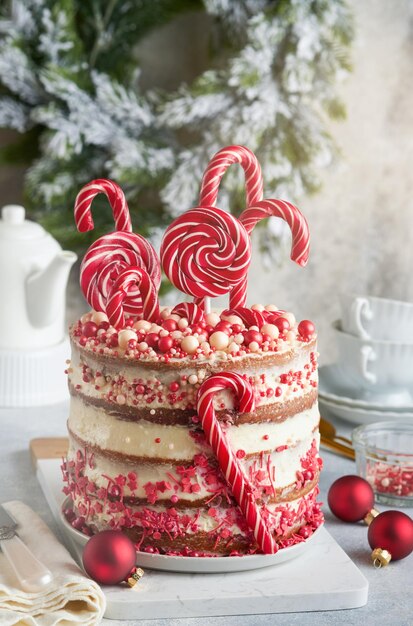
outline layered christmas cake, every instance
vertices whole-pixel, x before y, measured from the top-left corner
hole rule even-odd
[[[251,211],[284,217],[293,231],[294,259],[301,263],[308,252],[308,238],[301,214],[293,213],[298,226],[274,208],[276,202],[249,197],[249,207],[238,221],[205,201],[168,227],[160,256],[166,275],[177,287],[194,297],[194,302],[160,309],[155,296],[160,277],[155,252],[126,226],[119,229],[119,221],[124,218],[124,205],[115,204],[120,192],[114,184],[95,180],[77,200],[77,225],[87,218],[93,196],[103,190],[111,202],[119,230],[93,243],[82,264],[81,286],[93,309],[70,328],[72,355],[67,368],[71,400],[68,424],[70,447],[63,469],[65,492],[71,501],[65,513],[73,526],[87,534],[110,528],[124,531],[142,551],[190,556],[236,555],[269,552],[306,540],[323,521],[317,497],[320,470],[317,391],[317,353],[315,328],[307,319],[297,323],[292,313],[278,310],[275,305],[245,307],[245,276],[249,264]],[[228,243],[211,244],[218,223],[225,221],[227,231],[241,252],[227,260],[229,275],[216,277],[217,255]],[[230,294],[230,309],[209,312],[209,298],[226,292]],[[199,266],[213,267],[214,276],[205,288],[200,271],[191,269],[187,254],[195,258]],[[236,156],[248,175],[244,148],[232,147],[229,153]],[[234,276],[238,259],[245,268]],[[129,250],[139,251],[131,262]],[[200,212],[204,237],[199,232]],[[207,194],[207,178],[202,187]]]

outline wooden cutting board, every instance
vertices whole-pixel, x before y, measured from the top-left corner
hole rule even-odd
[[[69,444],[69,441],[67,437],[58,437],[54,438],[36,438],[31,440],[29,446],[33,466],[36,468],[38,460],[43,459],[52,459],[61,458],[66,456]]]

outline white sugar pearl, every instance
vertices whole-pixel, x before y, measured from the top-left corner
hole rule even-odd
[[[229,338],[227,334],[221,331],[215,331],[210,337],[209,341],[211,346],[215,348],[217,349],[215,350],[223,350],[228,347],[229,342]]]
[[[149,332],[157,334],[159,334],[159,333],[162,328],[162,327],[156,324],[152,324],[149,330]]]
[[[195,385],[198,381],[198,379],[197,375],[193,374],[189,376],[188,379],[189,384]]]
[[[137,340],[137,335],[134,330],[130,329],[127,329],[119,331],[118,338],[119,347],[124,350],[126,350],[128,346],[128,342],[133,339],[133,340]]]
[[[145,342],[139,342],[141,343],[137,344],[137,347],[140,352],[145,352],[149,347],[147,343]]]
[[[233,342],[229,344],[228,351],[231,353],[237,353],[239,350],[239,346],[237,343]]]
[[[220,321],[220,316],[216,313],[212,312],[206,315],[206,320],[207,324],[213,327],[215,327],[221,320]]]
[[[282,316],[286,319],[287,319],[290,325],[290,328],[294,328],[294,327],[296,323],[296,319],[293,313],[289,312],[287,312]]]
[[[145,320],[140,320],[136,322],[135,321],[134,328],[138,330],[143,330],[147,332],[151,329],[152,324],[149,322]]]
[[[273,339],[277,339],[279,335],[279,331],[278,327],[272,324],[267,323],[263,325],[261,329],[261,333],[268,335]]]
[[[196,337],[190,336],[188,336],[183,338],[181,342],[181,346],[182,350],[188,354],[194,354],[199,346],[199,342]]]
[[[209,354],[211,350],[211,347],[209,343],[205,341],[206,342],[202,342],[200,346],[203,351],[205,354]]]
[[[177,322],[181,319],[179,315],[175,314],[171,314],[167,319],[171,319]]]
[[[174,330],[176,331],[172,331],[170,334],[173,339],[181,339],[183,335],[181,331],[179,330]]]
[[[84,324],[89,321],[91,320],[92,314],[90,311],[89,313],[85,313],[85,314],[81,316],[80,320],[82,324]]]
[[[167,307],[166,307],[161,311],[160,315],[163,320],[168,319],[166,318],[170,317],[171,312],[171,308]]]
[[[295,332],[290,330],[286,334],[286,338],[287,342],[292,343],[295,341],[296,336]]]
[[[251,352],[255,352],[259,351],[260,346],[259,345],[257,342],[254,341],[250,343],[249,344],[248,346]]]
[[[234,324],[243,325],[242,319],[239,316],[235,315],[230,315],[226,317],[225,316],[225,321],[227,321],[231,324]]]
[[[188,319],[186,318],[181,318],[178,322],[178,327],[182,330],[186,329],[188,327],[189,323]]]
[[[269,311],[270,312],[274,312],[278,311],[278,307],[273,304],[270,304],[265,306],[265,310]]]
[[[106,314],[107,313],[94,311],[92,314],[91,319],[94,323],[98,325],[102,323],[103,322],[108,322],[108,318]]]
[[[241,333],[238,334],[234,336],[234,340],[237,344],[241,345],[244,341],[244,335]]]
[[[252,310],[261,311],[263,311],[265,309],[264,305],[260,304],[255,304],[251,306]]]

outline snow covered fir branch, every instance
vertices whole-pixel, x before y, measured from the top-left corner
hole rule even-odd
[[[25,193],[30,210],[64,245],[79,249],[91,243],[68,228],[75,195],[84,182],[96,177],[111,177],[124,187],[135,226],[143,234],[159,240],[159,230],[173,217],[196,205],[201,175],[210,157],[223,145],[240,142],[255,151],[262,165],[267,195],[298,201],[302,195],[319,188],[318,171],[334,160],[335,145],[327,130],[327,117],[339,118],[345,114],[337,92],[337,83],[349,68],[349,50],[353,35],[352,17],[344,0],[143,0],[124,3],[119,0],[12,0],[3,7],[0,22],[0,126],[21,133],[12,154],[28,164]],[[204,12],[210,51],[207,68],[190,84],[181,84],[177,90],[141,89],[138,45],[151,31],[184,13]],[[218,205],[236,214],[245,206],[242,168],[231,168],[221,189]],[[269,219],[260,232],[262,247],[268,258],[279,242],[283,227]],[[113,228],[109,210],[95,211],[96,230],[91,235],[92,239]],[[1,156],[4,161],[11,153],[7,147]]]

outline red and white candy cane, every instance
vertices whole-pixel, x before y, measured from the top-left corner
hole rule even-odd
[[[171,313],[184,317],[188,319],[189,324],[195,324],[205,320],[205,316],[203,311],[197,304],[188,302],[178,303],[172,310]]]
[[[125,303],[126,303],[130,292],[136,292],[137,288],[140,293],[142,301],[142,308],[143,318],[148,321],[153,322],[157,321],[159,317],[159,303],[156,289],[151,279],[146,271],[140,267],[131,267],[121,272],[113,283],[111,289],[106,306],[106,313],[112,326],[116,328],[123,328],[125,324],[125,318],[124,313],[126,309]]]
[[[254,153],[246,147],[238,145],[228,146],[218,151],[210,161],[206,169],[202,180],[199,201],[199,206],[215,206],[217,198],[219,186],[222,178],[227,169],[233,164],[240,164],[243,168],[245,173],[246,203],[247,207],[261,200],[263,196],[263,179],[260,165]]]
[[[205,307],[204,298],[219,296],[230,292],[230,307],[242,306],[246,302],[238,297],[235,302],[231,290],[246,278],[251,258],[251,243],[247,231],[241,223],[229,213],[218,208],[208,207],[198,207],[188,211],[174,221],[166,230],[162,241],[160,254],[163,267],[168,279],[181,291],[196,298],[196,303]]]
[[[91,307],[97,311],[106,312],[107,301],[114,282],[121,273],[128,268],[137,266],[145,270],[148,274],[155,288],[159,288],[161,277],[160,262],[154,249],[150,243],[140,235],[123,231],[116,231],[98,239],[89,247],[82,261],[80,272],[80,284],[84,295]],[[128,294],[127,301],[122,305],[125,311],[134,315],[143,315],[143,300],[139,289],[132,287]]]
[[[241,213],[239,219],[245,227],[249,235],[257,223],[263,219],[270,217],[279,217],[285,220],[291,229],[292,235],[291,259],[301,266],[305,266],[308,260],[309,252],[309,231],[306,219],[297,207],[289,202],[283,200],[273,199],[265,199],[250,206]]]
[[[253,493],[253,486],[244,472],[238,459],[232,450],[216,416],[213,404],[215,395],[225,390],[232,391],[239,406],[240,412],[249,412],[254,410],[254,393],[251,385],[240,374],[229,372],[225,372],[210,376],[200,387],[197,396],[197,409],[206,437],[216,456],[222,472],[259,546],[262,551],[267,554],[277,553],[278,547],[265,521],[261,516],[259,507],[255,500]]]
[[[248,328],[255,325],[260,328],[268,321],[268,317],[274,314],[267,311],[260,311],[253,309],[241,307],[237,308],[229,309],[223,311],[220,318],[225,319],[230,316],[235,315],[239,317],[245,325]]]
[[[129,210],[124,193],[120,187],[113,181],[106,179],[94,179],[83,187],[78,194],[75,201],[74,213],[77,229],[81,232],[86,232],[94,229],[94,224],[91,211],[91,205],[94,199],[98,194],[103,193],[107,197],[112,209],[115,222],[116,230],[123,231],[132,232],[132,228]]]

